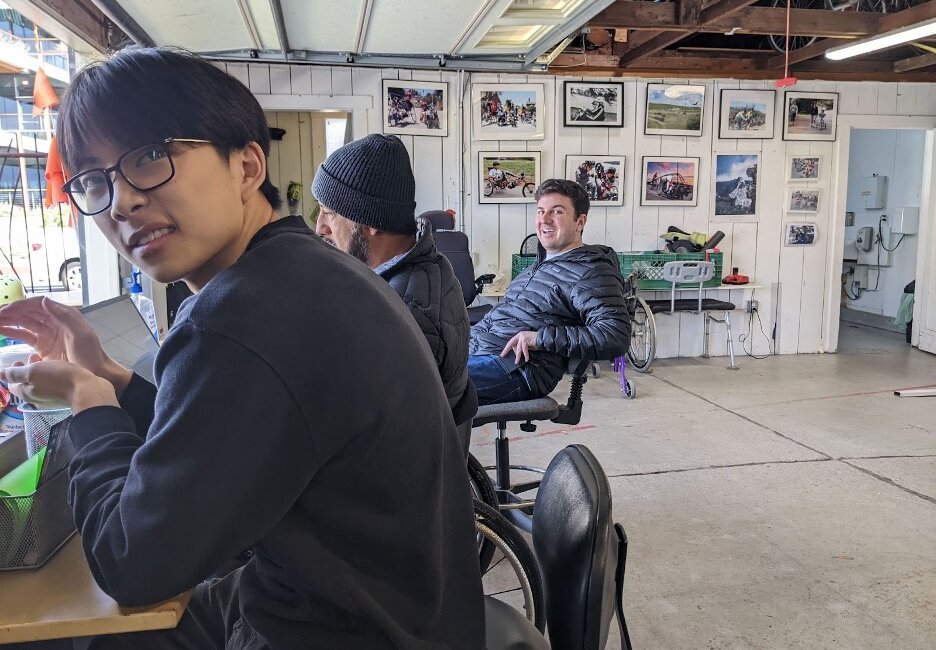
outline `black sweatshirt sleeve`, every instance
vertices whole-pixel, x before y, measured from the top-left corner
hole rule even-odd
[[[173,330],[157,360],[158,397],[151,427],[145,440],[137,433],[133,417],[117,407],[95,407],[76,415],[69,430],[77,451],[71,466],[70,502],[90,568],[100,587],[125,607],[161,602],[195,585],[223,563],[264,536],[283,517],[320,466],[304,417],[279,375],[257,355],[232,339],[186,324]]]
[[[154,418],[154,406],[157,392],[155,386],[138,374],[133,373],[131,380],[119,400],[120,407],[129,414],[134,422],[136,431],[141,437],[145,436]]]

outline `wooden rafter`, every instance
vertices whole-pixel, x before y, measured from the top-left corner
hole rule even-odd
[[[745,7],[730,15],[697,27],[679,24],[676,2],[648,2],[637,0],[619,0],[589,22],[589,27],[621,30],[690,31],[709,33],[725,33],[734,30],[739,34],[784,34],[786,25],[786,11],[781,8],[755,6]],[[869,12],[833,12],[815,9],[793,9],[791,13],[791,36],[814,36],[828,38],[856,38],[877,33],[879,16]]]
[[[936,17],[936,0],[931,1],[897,13],[881,15],[878,20],[878,27],[876,33],[881,33],[908,26]],[[843,44],[837,39],[822,39],[808,46],[791,51],[789,61],[791,65],[821,56],[834,47]],[[781,68],[784,64],[784,55],[778,54],[770,60],[770,67]],[[895,65],[892,71],[897,70]]]
[[[631,66],[641,59],[661,50],[698,31],[698,29],[683,32],[675,32],[661,31],[645,42],[631,49],[621,57],[620,63],[621,67]],[[699,25],[704,25],[715,20],[728,16],[754,3],[757,0],[719,0],[702,9],[699,15]]]
[[[901,73],[928,67],[936,66],[936,54],[930,53],[929,53],[905,59],[894,62],[893,66],[894,72]]]

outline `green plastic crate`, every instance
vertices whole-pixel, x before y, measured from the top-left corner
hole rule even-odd
[[[715,271],[712,278],[704,283],[703,287],[717,287],[722,285],[723,253],[690,253],[648,252],[626,252],[618,254],[622,276],[627,277],[633,269],[637,271],[639,280],[638,289],[649,290],[655,289],[669,290],[672,284],[662,279],[663,267],[665,263],[673,261],[711,261],[715,263]]]
[[[707,256],[703,253],[630,252],[618,253],[621,274],[626,278],[634,268],[638,270],[638,288],[646,290],[660,289],[669,290],[672,285],[662,279],[662,271],[664,263],[672,261],[705,261]],[[708,261],[715,261],[715,272],[713,278],[702,285],[706,287],[716,287],[721,286],[723,253],[708,253]],[[534,264],[537,258],[533,256],[522,256],[515,253],[512,257],[512,279],[517,277],[524,269]]]
[[[537,257],[535,256],[525,256],[517,254],[512,254],[512,272],[511,279],[515,278],[526,268],[535,264]]]

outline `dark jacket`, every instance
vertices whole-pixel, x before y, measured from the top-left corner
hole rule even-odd
[[[379,273],[403,299],[427,340],[440,372],[448,400],[457,425],[467,420],[476,414],[478,404],[476,392],[469,380],[466,368],[470,327],[463,293],[448,259],[437,250],[429,223],[419,218],[415,246],[401,259],[388,268],[380,268]]]
[[[584,245],[545,262],[545,251],[540,247],[537,263],[526,269],[512,281],[503,299],[471,331],[470,354],[500,354],[509,340],[520,331],[537,331],[536,349],[532,352],[530,362],[521,367],[533,393],[538,396],[546,395],[554,389],[565,372],[568,358],[610,360],[624,353],[628,349],[630,333],[630,316],[624,296],[624,280],[619,271],[618,259],[612,248],[598,245]]]
[[[239,259],[184,304],[156,360],[157,391],[137,376],[122,398],[124,408],[97,406],[75,416],[69,430],[77,452],[71,464],[70,502],[93,576],[104,591],[128,607],[158,602],[193,587],[247,546],[256,553],[243,569],[238,588],[244,623],[265,638],[271,648],[480,648],[484,642],[483,604],[467,470],[438,372],[421,333],[397,295],[367,267],[320,240],[295,216],[264,226]]]

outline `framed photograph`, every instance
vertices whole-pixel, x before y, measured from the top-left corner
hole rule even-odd
[[[524,140],[544,138],[544,84],[478,84],[473,86],[471,91],[473,131],[475,140]]]
[[[501,152],[481,151],[479,155],[479,203],[533,203],[536,188],[541,179],[540,172],[540,152],[506,151]]]
[[[789,191],[789,199],[787,211],[793,213],[816,214],[819,206],[820,190],[816,189],[801,189],[797,188]]]
[[[624,168],[626,160],[624,156],[578,156],[566,155],[566,179],[573,180],[587,190],[592,206],[623,206]]]
[[[696,186],[700,159],[696,157],[690,158],[660,157],[643,157],[642,185],[640,203],[644,206],[668,206],[672,207],[695,206],[698,200]]]
[[[819,180],[822,166],[822,158],[818,155],[794,155],[787,158],[787,180],[792,182],[813,181]]]
[[[816,243],[817,233],[817,225],[813,223],[797,223],[789,222],[784,224],[784,246],[808,246]]]
[[[446,136],[448,131],[447,121],[448,117],[447,104],[448,95],[447,83],[412,81],[383,80],[383,133],[390,134],[436,136]]]
[[[715,154],[714,211],[715,217],[757,217],[757,202],[759,153],[733,153],[731,154]]]
[[[774,134],[774,123],[775,91],[770,91],[722,89],[720,97],[719,139],[771,139]]]
[[[645,134],[689,136],[701,136],[702,132],[705,86],[699,85],[665,84],[648,84],[647,91]]]
[[[564,127],[623,127],[622,107],[623,89],[623,83],[609,83],[566,81],[564,85]]]
[[[836,130],[838,103],[838,93],[832,92],[810,92],[789,91],[785,92],[785,114],[783,134],[783,140],[809,140],[834,141],[836,137]]]

